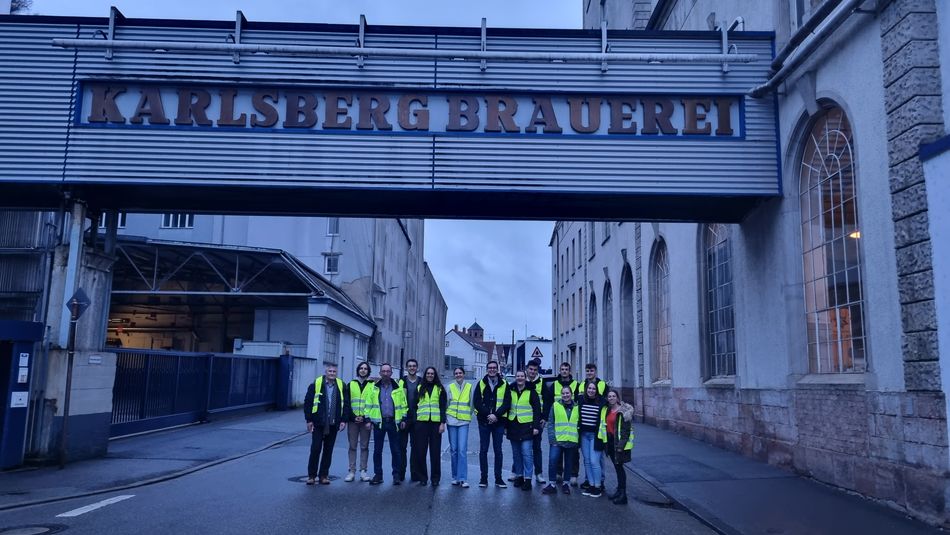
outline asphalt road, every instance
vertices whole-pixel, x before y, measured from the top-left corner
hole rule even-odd
[[[542,495],[537,484],[531,493],[516,489],[478,488],[461,489],[450,485],[450,466],[447,454],[443,455],[443,479],[441,487],[392,486],[388,456],[384,457],[385,484],[379,486],[343,482],[347,461],[345,436],[341,435],[336,447],[331,475],[338,477],[328,486],[303,485],[310,438],[305,436],[284,445],[165,482],[114,493],[0,512],[0,534],[7,535],[10,528],[30,526],[54,526],[69,534],[134,533],[323,533],[371,535],[375,533],[449,534],[470,533],[567,533],[708,534],[713,532],[687,513],[673,508],[651,506],[632,500],[625,506],[616,506],[604,498],[588,498],[577,492],[571,495]],[[478,481],[477,454],[469,454],[469,483]],[[510,449],[506,448],[505,468],[510,468]],[[613,488],[613,474],[608,474],[607,489]],[[476,449],[477,439],[470,440],[470,450]],[[93,505],[101,506],[88,511],[81,508]]]

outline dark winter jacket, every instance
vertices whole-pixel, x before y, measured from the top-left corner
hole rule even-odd
[[[319,391],[320,401],[316,414],[312,412],[314,404],[315,392],[315,384],[316,380],[309,384],[303,405],[303,410],[306,422],[311,422],[318,428],[326,424],[326,411],[327,403],[325,398],[326,394],[327,382],[325,376],[320,393]],[[338,398],[336,401],[336,408],[338,412],[336,418],[336,422],[345,422],[349,420],[351,416],[350,398],[348,385],[342,381],[343,386],[338,393]]]
[[[633,422],[634,410],[632,406],[622,401],[618,410],[616,435],[608,437],[607,441],[601,444],[610,459],[616,464],[622,464],[631,461],[631,450],[626,450],[626,445],[633,435]],[[612,448],[607,448],[608,443]]]
[[[473,386],[473,404],[479,425],[490,425],[487,420],[488,414],[493,414],[499,418],[499,420],[496,425],[504,425],[506,415],[510,408],[511,403],[510,394],[510,389],[502,377],[498,376],[498,383],[494,391],[489,386],[488,376],[487,375]],[[505,386],[505,390],[503,398],[496,409],[497,392],[503,384]]]
[[[512,409],[509,412],[509,418],[507,426],[507,434],[510,440],[515,441],[531,440],[534,435],[533,430],[537,429],[540,432],[541,401],[535,389],[526,387],[524,389],[530,393],[529,400],[532,412],[532,422],[526,423],[518,422],[514,417],[513,409],[514,405],[514,394],[524,394],[517,390],[516,383],[512,382],[509,386]]]
[[[550,420],[550,413],[552,405],[555,401],[560,399],[562,386],[569,386],[572,391],[576,391],[578,383],[571,375],[567,381],[562,381],[561,377],[557,375],[557,378],[543,389],[542,412],[546,420]]]

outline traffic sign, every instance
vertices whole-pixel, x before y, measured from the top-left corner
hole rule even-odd
[[[66,306],[71,315],[71,319],[76,320],[86,311],[91,304],[91,300],[87,295],[82,288],[79,288],[67,302]]]
[[[543,358],[543,355],[538,347],[535,347],[535,348],[532,354],[532,358]]]

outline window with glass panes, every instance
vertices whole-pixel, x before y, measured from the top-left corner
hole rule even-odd
[[[338,363],[338,355],[340,328],[330,325],[326,325],[325,328],[324,353],[324,362]]]
[[[167,213],[163,215],[162,228],[194,228],[194,214],[176,213]]]
[[[652,373],[654,381],[670,380],[671,376],[671,332],[669,272],[669,265],[665,241],[660,240],[656,247],[651,267],[650,282],[651,290],[652,360]]]
[[[705,316],[705,378],[735,376],[736,356],[734,314],[734,295],[731,259],[731,250],[728,238],[728,226],[721,224],[713,224],[704,226],[703,237],[704,294]]]
[[[605,380],[611,380],[613,367],[613,328],[612,305],[612,289],[609,281],[605,284],[604,293],[603,320],[604,329],[603,349],[604,361],[602,370]]]
[[[592,359],[597,357],[597,306],[595,294],[591,292],[590,299],[588,321],[588,326],[589,332],[588,336],[589,342],[589,347],[588,354]]]
[[[803,260],[803,274],[809,369],[811,373],[861,373],[868,369],[863,307],[863,291],[860,244],[862,237],[859,224],[852,143],[853,136],[850,123],[840,107],[826,109],[814,124],[805,138],[800,171],[800,201]]]

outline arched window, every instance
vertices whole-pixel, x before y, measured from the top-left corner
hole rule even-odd
[[[607,280],[604,290],[603,321],[604,326],[603,331],[603,349],[602,351],[604,356],[602,373],[604,380],[611,381],[613,372],[613,342],[612,290],[611,285]]]
[[[598,345],[597,338],[598,334],[597,329],[597,310],[596,297],[594,293],[591,293],[589,303],[588,326],[588,337],[589,341],[588,356],[592,361],[596,361],[598,357],[597,350]]]
[[[654,381],[665,381],[671,379],[671,330],[670,307],[669,266],[665,242],[661,239],[657,242],[651,264],[650,284],[651,290],[652,362],[652,375]]]
[[[721,224],[713,224],[704,226],[702,237],[704,288],[705,363],[704,374],[705,378],[735,376],[736,356],[734,314],[734,292],[731,259],[731,250],[728,238],[728,226]]]
[[[851,125],[840,107],[830,107],[817,119],[804,140],[800,172],[800,190],[804,293],[807,333],[809,368],[811,373],[865,372],[867,363],[863,318],[863,292],[860,245],[861,235],[857,210]]]

